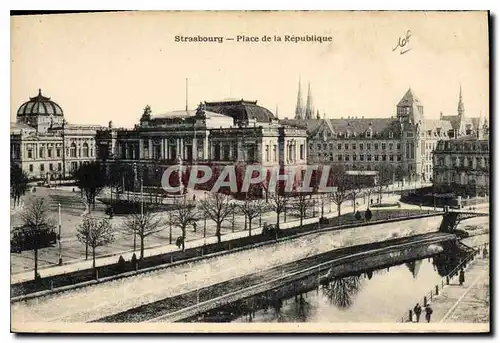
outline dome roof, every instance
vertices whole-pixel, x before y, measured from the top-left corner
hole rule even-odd
[[[35,97],[30,98],[30,100],[21,105],[18,110],[17,113],[18,116],[33,115],[48,115],[63,116],[63,112],[61,107],[56,103],[49,98],[42,95],[41,89],[39,89],[39,94]]]
[[[261,106],[257,105],[257,101],[237,100],[228,99],[223,101],[213,102],[205,102],[206,110],[213,112],[222,114],[233,117],[234,120],[240,122],[247,122],[250,120],[255,120],[258,122],[268,122],[275,118],[272,112]]]

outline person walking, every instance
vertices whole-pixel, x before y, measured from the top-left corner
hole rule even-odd
[[[486,247],[486,245],[483,250],[483,257],[485,260],[488,256],[488,251]]]
[[[192,223],[193,228],[193,232],[196,232],[197,228],[197,223],[195,222]]]
[[[420,319],[420,317],[422,310],[421,306],[417,303],[413,310],[415,314],[416,318],[416,322],[418,323]]]
[[[425,316],[427,323],[430,323],[432,312],[433,314],[433,311],[429,304],[428,303],[425,307]]]
[[[461,287],[465,281],[465,274],[463,268],[460,270],[459,277],[459,283]]]

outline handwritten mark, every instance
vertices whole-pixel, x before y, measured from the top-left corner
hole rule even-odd
[[[405,46],[409,45],[411,35],[411,31],[409,30],[407,30],[406,35],[403,39],[401,36],[399,37],[397,45],[394,47],[392,51],[394,51],[399,48],[401,48],[400,51],[400,55],[401,55],[411,50],[411,48],[407,48],[405,51],[404,48]]]

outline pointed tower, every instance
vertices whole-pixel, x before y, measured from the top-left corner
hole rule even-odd
[[[295,119],[300,120],[304,119],[304,111],[302,99],[301,88],[301,81],[299,77],[299,79],[298,90],[296,107],[295,112]]]
[[[465,110],[463,102],[462,93],[462,88],[460,84],[459,98],[457,110],[459,116],[463,117],[464,115]]]
[[[309,81],[308,87],[308,91],[306,103],[305,115],[305,119],[313,119],[314,112],[313,107],[312,97],[310,83]]]
[[[424,112],[423,105],[420,101],[416,96],[410,87],[397,105],[397,117],[402,123],[405,122],[418,123],[419,121],[424,119]]]

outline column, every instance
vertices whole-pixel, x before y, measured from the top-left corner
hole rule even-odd
[[[153,145],[152,138],[149,138],[148,141],[148,149],[149,159],[152,159],[153,157]]]
[[[165,158],[166,160],[170,159],[170,145],[167,138],[164,138],[163,141],[164,148],[163,149],[163,153],[165,154]]]
[[[165,139],[160,139],[161,149],[161,159],[166,159],[165,141]]]
[[[182,156],[181,153],[181,139],[179,138],[177,138],[176,143],[175,141],[176,145],[175,150],[176,156],[174,156],[174,158],[178,158],[176,157],[178,156]]]
[[[142,138],[139,138],[139,159],[143,159],[144,157],[144,142]]]
[[[197,160],[198,156],[197,139],[195,136],[192,141],[192,160],[195,161]]]
[[[179,139],[180,149],[180,155],[182,160],[184,160],[185,159],[184,142],[183,138],[181,138]]]
[[[205,132],[205,135],[203,149],[204,147],[203,158],[206,160],[210,159],[209,158],[209,132]]]

